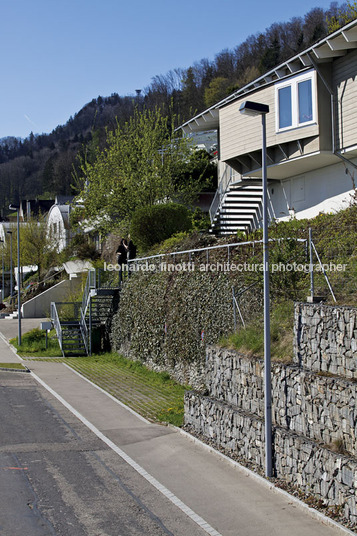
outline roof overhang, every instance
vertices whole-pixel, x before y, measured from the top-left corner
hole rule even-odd
[[[180,127],[184,132],[185,134],[189,134],[193,132],[199,132],[218,129],[219,121],[219,110],[215,108],[210,108],[186,123]]]
[[[290,159],[273,165],[267,166],[267,173],[268,179],[281,180],[302,174],[341,162],[341,160],[334,154],[330,152],[324,152],[322,151]],[[262,178],[262,170],[260,168],[243,175],[242,178]]]

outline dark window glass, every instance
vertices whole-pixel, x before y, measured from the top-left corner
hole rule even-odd
[[[299,116],[299,124],[313,120],[312,111],[312,87],[311,80],[306,80],[298,84],[298,94]]]
[[[278,93],[279,97],[279,128],[284,128],[292,126],[292,105],[291,88],[292,87],[289,86],[279,89]]]

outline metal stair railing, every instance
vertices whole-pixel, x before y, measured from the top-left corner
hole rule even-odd
[[[90,309],[90,303],[92,291],[96,289],[96,270],[88,270],[87,278],[83,293],[81,305],[79,309],[79,322],[81,334],[87,355],[91,354],[90,334],[90,330],[87,325],[86,317],[88,306]]]
[[[90,347],[89,349],[90,343],[89,331],[88,329],[85,316],[81,306],[80,311],[80,328],[83,341],[85,346],[86,354],[90,356]]]
[[[85,317],[89,302],[89,301],[91,294],[91,290],[96,289],[96,271],[94,270],[89,270],[87,276],[87,278],[83,293],[82,300],[81,308]]]
[[[213,200],[209,209],[209,213],[211,224],[212,226],[213,224],[218,212],[220,211],[224,199],[232,183],[237,183],[237,173],[234,173],[232,169],[228,166],[225,166],[224,171],[219,181],[218,187],[215,193]]]
[[[218,187],[210,207],[209,209],[209,213],[211,224],[212,225],[216,216],[220,209],[222,204],[222,202],[227,192],[228,191],[232,181],[232,176],[230,176],[230,177],[224,189],[224,191],[222,188]],[[220,186],[222,183],[221,181]]]
[[[69,324],[73,321],[73,325],[76,324],[84,345],[87,355],[91,355],[91,343],[92,317],[92,302],[93,292],[101,288],[100,275],[96,270],[89,270],[88,272],[81,302],[51,302],[51,318],[55,328],[63,356],[65,355],[64,350],[64,341],[65,339],[63,330],[65,326]],[[100,307],[103,311],[107,310],[106,316],[110,315],[112,304],[108,309],[104,304]],[[113,280],[109,285],[107,280],[104,288],[110,288],[115,289]],[[65,317],[68,316],[68,319],[61,321],[61,313],[63,312]],[[66,306],[62,312],[59,308],[61,306]],[[89,308],[89,319],[87,314]],[[98,274],[98,283],[97,281]]]
[[[57,336],[60,348],[63,355],[64,357],[63,344],[63,337],[62,328],[57,309],[56,304],[55,302],[51,302],[51,319],[53,324],[56,331]]]

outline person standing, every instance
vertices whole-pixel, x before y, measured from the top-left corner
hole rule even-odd
[[[121,286],[123,279],[123,265],[127,264],[128,252],[128,246],[127,241],[123,238],[122,238],[116,252],[117,254],[117,262],[119,266],[119,285]]]
[[[132,260],[136,258],[137,249],[132,240],[131,239],[130,234],[128,237],[128,260]]]

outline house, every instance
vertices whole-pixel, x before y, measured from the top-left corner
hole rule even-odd
[[[48,213],[47,220],[47,225],[49,236],[56,246],[59,253],[69,245],[72,235],[70,228],[70,221],[71,203],[74,197],[56,196],[55,202],[51,207]]]
[[[218,130],[218,188],[210,210],[213,231],[224,234],[257,228],[261,225],[262,188],[261,125],[259,118],[248,117],[239,113],[240,104],[247,100],[269,105],[269,112],[266,117],[268,192],[269,200],[269,218],[278,220],[315,217],[318,213],[335,211],[347,206],[356,187],[355,180],[357,159],[357,21],[353,21],[337,31],[265,74],[185,123],[181,127],[185,134],[191,136],[199,132]]]

